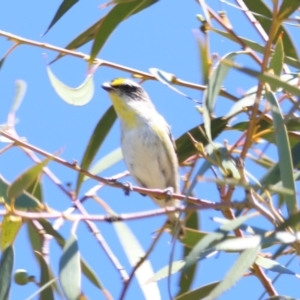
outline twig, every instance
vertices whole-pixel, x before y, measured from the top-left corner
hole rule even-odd
[[[23,37],[19,36],[0,30],[0,36],[4,36],[18,44],[26,44],[55,51],[62,54],[66,54],[80,58],[85,60],[89,60],[89,55],[79,52],[55,46],[47,43],[43,43],[23,38]],[[145,79],[157,80],[154,75],[121,65],[100,59],[94,59],[94,63],[100,66],[106,66],[141,76]],[[196,84],[176,78],[176,82],[173,84],[202,91],[206,89],[206,86],[202,85]],[[238,101],[238,98],[232,95],[224,90],[220,90],[220,95],[225,97],[234,101]]]
[[[148,257],[154,248],[156,244],[163,232],[165,228],[166,224],[158,231],[158,233],[154,240],[150,246],[148,250],[145,254],[135,266],[132,270],[127,281],[125,283],[124,281],[124,286],[121,293],[119,300],[123,300],[127,291],[128,288],[133,278],[135,273],[137,270]]]

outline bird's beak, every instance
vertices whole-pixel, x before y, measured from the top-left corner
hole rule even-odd
[[[106,91],[109,92],[113,89],[110,83],[108,82],[106,82],[102,84],[102,88]]]

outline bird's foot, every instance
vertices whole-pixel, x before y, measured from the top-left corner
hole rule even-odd
[[[133,189],[132,184],[129,182],[124,182],[123,185],[123,189],[125,193],[126,196],[128,196]]]
[[[172,196],[174,192],[174,188],[173,187],[169,187],[165,189],[164,188],[164,192],[166,196],[165,201],[166,203],[170,201],[171,199],[172,201]]]

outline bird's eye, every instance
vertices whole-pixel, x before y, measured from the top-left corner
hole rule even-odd
[[[130,93],[136,91],[136,87],[128,84],[124,84],[126,85],[123,85],[122,90],[127,93]]]

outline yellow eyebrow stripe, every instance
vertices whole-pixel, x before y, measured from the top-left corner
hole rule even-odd
[[[124,84],[125,79],[123,78],[119,78],[112,80],[110,84],[112,85],[110,86],[116,87],[121,85]]]

